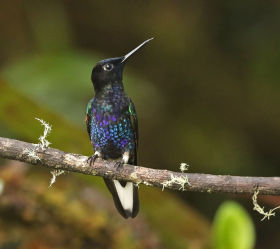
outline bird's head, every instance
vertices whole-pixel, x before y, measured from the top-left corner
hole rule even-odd
[[[116,83],[120,83],[122,82],[122,78],[123,70],[125,63],[129,57],[133,54],[148,42],[154,38],[150,38],[142,43],[134,49],[124,56],[120,57],[112,58],[103,60],[98,62],[93,68],[91,77],[95,91],[98,91],[105,87],[108,84]]]

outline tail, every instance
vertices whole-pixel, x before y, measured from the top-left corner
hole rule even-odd
[[[132,182],[128,182],[113,180],[103,178],[107,186],[111,193],[116,207],[120,214],[125,218],[129,218],[129,217],[133,218],[138,214],[139,208],[138,187],[136,187]]]

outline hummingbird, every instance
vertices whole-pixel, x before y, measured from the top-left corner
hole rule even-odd
[[[93,84],[95,95],[88,103],[86,111],[86,120],[87,130],[95,153],[88,159],[91,166],[98,157],[105,159],[117,159],[116,167],[120,168],[125,164],[137,165],[138,131],[138,122],[135,107],[132,101],[125,92],[122,79],[124,66],[130,57],[153,38],[149,38],[124,56],[102,60],[97,63],[92,70],[91,79]],[[138,214],[139,210],[138,187],[131,182],[113,180],[104,178],[105,183],[112,195],[116,207],[120,214],[125,218],[133,218]]]

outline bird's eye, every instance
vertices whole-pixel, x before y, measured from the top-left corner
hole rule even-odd
[[[113,69],[113,65],[108,63],[104,65],[103,68],[105,71],[111,71]]]

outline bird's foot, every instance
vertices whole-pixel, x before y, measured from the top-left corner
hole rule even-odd
[[[122,169],[123,165],[124,165],[124,161],[122,160],[118,162],[113,166],[118,170]]]
[[[97,158],[98,158],[98,154],[96,152],[95,154],[89,157],[88,156],[87,163],[91,164],[89,165],[92,166]]]

